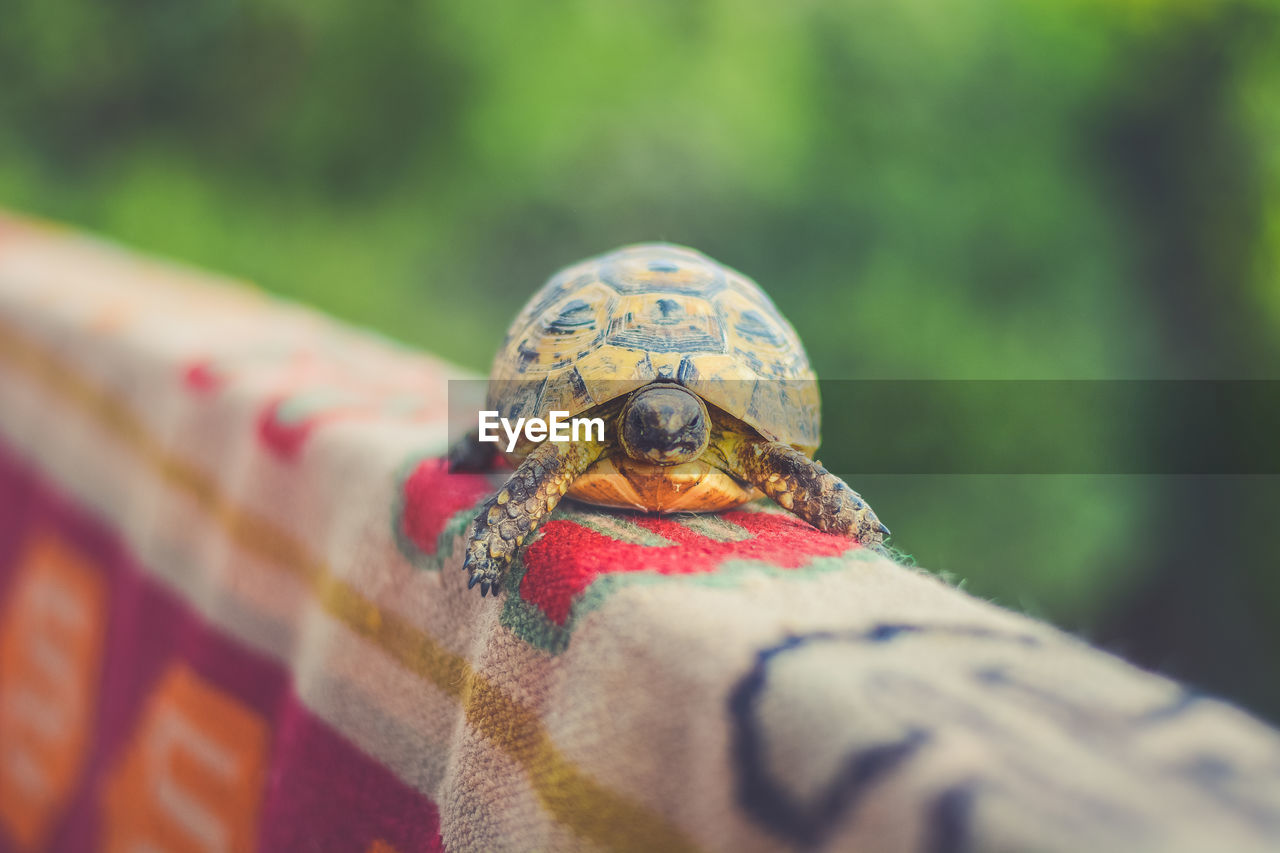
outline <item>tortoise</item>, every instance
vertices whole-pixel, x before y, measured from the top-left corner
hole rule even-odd
[[[518,441],[509,454],[474,430],[449,451],[450,471],[485,471],[502,452],[516,468],[504,486],[483,505],[469,536],[464,565],[483,596],[498,592],[507,567],[525,540],[566,495],[591,504],[656,512],[713,511],[736,507],[763,494],[820,530],[856,538],[862,545],[882,552],[888,531],[864,500],[812,458],[819,443],[820,405],[815,375],[795,331],[755,282],[692,249],[664,243],[631,245],[562,270],[534,295],[511,326],[492,364],[487,406],[504,418],[543,417],[553,411],[603,419],[606,431],[572,441]]]

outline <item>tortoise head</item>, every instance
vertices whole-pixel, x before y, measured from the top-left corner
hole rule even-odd
[[[698,396],[680,386],[672,384],[653,384],[636,391],[623,407],[619,422],[619,438],[624,451],[634,460],[660,465],[673,465],[698,459],[707,448],[710,435],[710,420],[706,406]]]

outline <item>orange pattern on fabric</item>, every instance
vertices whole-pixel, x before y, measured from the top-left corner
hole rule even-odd
[[[253,851],[267,763],[268,729],[263,717],[199,677],[186,664],[176,664],[168,671],[150,697],[128,747],[107,780],[104,793],[103,849],[107,851],[163,850],[168,851]]]
[[[18,843],[27,849],[39,849],[73,793],[83,768],[95,716],[106,618],[106,595],[104,579],[94,562],[50,534],[36,533],[20,556],[6,612],[0,618],[0,717],[0,820]]]
[[[469,722],[524,767],[534,791],[553,817],[594,844],[617,850],[697,850],[697,845],[682,830],[642,803],[600,785],[559,750],[535,712],[475,671],[464,657],[448,651],[418,627],[393,613],[383,613],[377,605],[337,576],[305,544],[280,526],[237,505],[223,492],[215,479],[170,451],[148,431],[128,407],[82,376],[70,365],[14,329],[0,324],[0,359],[6,360],[95,420],[100,427],[130,449],[166,483],[195,501],[235,545],[306,581],[324,610],[379,647],[404,667],[460,701]]]

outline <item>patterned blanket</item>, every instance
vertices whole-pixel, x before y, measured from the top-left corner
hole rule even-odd
[[[424,850],[1239,850],[1280,848],[1280,737],[1242,712],[1125,665],[1045,625],[997,608],[760,504],[715,516],[654,517],[563,506],[534,538],[498,601],[468,592],[460,565],[464,530],[492,482],[444,472],[447,380],[461,370],[237,284],[148,260],[59,228],[0,218],[0,850],[334,850],[385,853]]]

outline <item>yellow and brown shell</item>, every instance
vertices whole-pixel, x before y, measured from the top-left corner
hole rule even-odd
[[[677,382],[771,440],[788,443],[812,455],[819,443],[820,407],[815,378],[799,337],[756,283],[690,248],[657,243],[631,246],[581,262],[556,274],[529,302],[511,326],[492,366],[487,406],[506,418],[543,417],[555,409],[576,417],[654,381]],[[602,475],[630,480],[633,486],[647,479],[628,459],[604,460],[572,492],[578,497],[600,503],[660,509],[715,509],[740,503],[753,494],[748,488],[715,500],[717,485],[686,470],[688,506],[654,506],[645,489],[609,500],[584,488]],[[680,479],[682,466],[649,472],[653,479]],[[693,501],[689,490],[708,493]]]

